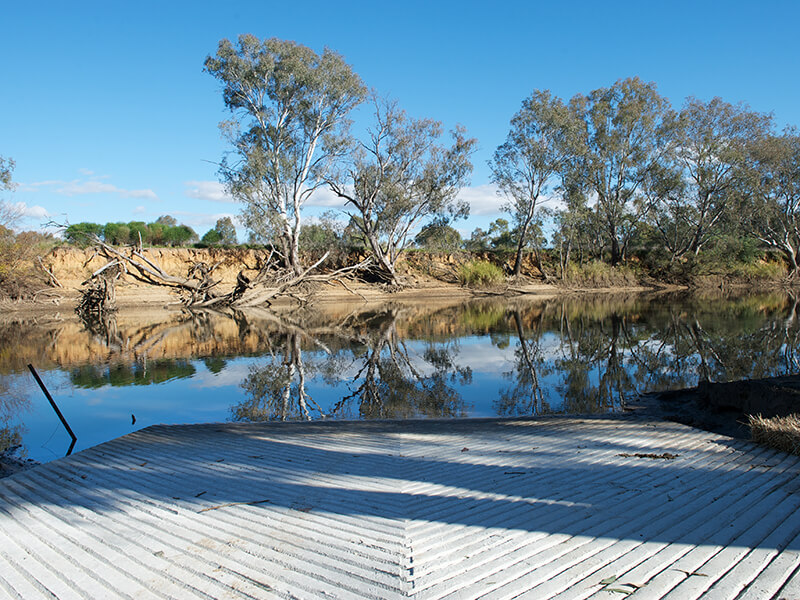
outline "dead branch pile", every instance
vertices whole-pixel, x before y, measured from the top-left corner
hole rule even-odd
[[[87,280],[83,282],[84,288],[76,311],[82,319],[92,321],[96,319],[103,319],[103,316],[116,311],[116,282],[125,270],[123,264],[118,261],[112,261],[93,273]]]
[[[328,273],[311,274],[328,258],[328,252],[299,275],[284,267],[285,262],[279,252],[273,249],[258,257],[255,265],[244,264],[238,275],[235,287],[227,293],[220,293],[217,289],[220,280],[214,278],[214,271],[221,263],[209,265],[203,262],[194,263],[190,265],[185,275],[175,275],[167,272],[159,265],[145,255],[141,245],[124,248],[117,248],[106,243],[94,235],[92,241],[96,248],[96,254],[108,260],[107,264],[92,275],[91,280],[106,270],[117,265],[125,272],[142,283],[173,288],[178,292],[184,305],[193,308],[216,308],[267,305],[278,296],[290,296],[302,302],[307,301],[309,290],[302,287],[308,284],[337,281],[343,283],[342,278],[369,265],[369,260]],[[95,289],[90,287],[84,293],[90,306],[94,306],[109,288],[98,280],[94,283]]]

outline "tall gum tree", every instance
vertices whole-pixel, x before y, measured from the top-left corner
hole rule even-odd
[[[442,123],[429,119],[410,118],[391,101],[373,98],[375,109],[375,125],[370,130],[366,140],[355,149],[348,165],[331,184],[331,189],[353,209],[351,220],[366,240],[383,278],[394,285],[400,283],[396,270],[397,259],[411,241],[410,232],[429,219],[457,219],[468,215],[469,205],[457,199],[457,193],[467,182],[473,166],[469,159],[477,140],[468,138],[460,126],[452,132],[453,142],[449,147],[441,143]]]
[[[689,253],[697,255],[716,233],[726,213],[735,200],[748,150],[757,140],[767,137],[771,128],[771,116],[754,112],[744,105],[734,105],[717,98],[705,102],[691,97],[686,100],[676,124],[674,157],[672,164],[663,169],[654,171],[649,187],[653,202],[651,219],[673,260]]]
[[[205,70],[222,83],[224,101],[233,118],[220,124],[235,148],[223,161],[220,173],[229,193],[244,204],[242,222],[250,232],[274,234],[288,267],[298,276],[304,271],[299,250],[299,239],[302,222],[301,208],[311,195],[327,181],[334,163],[347,151],[350,138],[348,113],[365,98],[366,90],[361,80],[340,55],[326,48],[321,55],[298,43],[273,38],[262,41],[250,34],[239,36],[237,45],[226,39],[220,41],[216,55],[205,58]]]
[[[653,82],[646,83],[635,77],[617,81],[612,87],[594,90],[589,96],[577,95],[569,103],[576,117],[583,121],[580,135],[575,144],[580,149],[571,171],[573,182],[587,187],[596,202],[596,211],[602,222],[610,250],[610,262],[614,266],[624,259],[628,244],[649,207],[643,195],[643,188],[647,177],[667,156],[674,144],[674,114],[667,99],[659,95]]]
[[[751,145],[747,172],[749,179],[744,205],[749,228],[763,244],[780,252],[790,268],[790,276],[795,279],[800,273],[800,136],[796,130],[790,129],[782,135],[765,138]]]
[[[552,184],[558,183],[558,177],[574,152],[571,141],[575,139],[579,125],[573,114],[561,99],[552,96],[549,91],[536,90],[522,103],[522,107],[511,120],[511,127],[505,143],[498,147],[489,165],[492,173],[492,180],[509,202],[504,209],[512,215],[517,235],[517,245],[513,271],[515,276],[520,275],[523,252],[535,223],[537,209],[541,199],[549,190]]]

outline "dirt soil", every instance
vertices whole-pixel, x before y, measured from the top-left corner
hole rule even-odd
[[[313,302],[326,303],[407,302],[429,301],[435,298],[466,299],[474,297],[534,295],[543,299],[567,293],[611,293],[648,291],[664,289],[663,285],[590,289],[569,288],[544,282],[533,264],[524,264],[524,276],[517,281],[497,288],[484,290],[461,287],[457,280],[458,269],[464,258],[459,255],[446,254],[422,257],[412,254],[402,258],[397,268],[404,280],[404,289],[392,291],[385,286],[351,280],[317,285]],[[107,262],[91,249],[61,247],[54,249],[42,262],[63,287],[41,290],[35,302],[0,302],[0,312],[40,313],[72,310],[77,306],[82,283]],[[223,294],[234,287],[238,273],[243,270],[253,269],[259,262],[259,251],[246,249],[145,248],[144,255],[172,275],[185,275],[192,265],[201,262],[218,265],[214,271],[214,278],[220,280],[216,289]],[[117,305],[120,310],[180,309],[180,297],[173,289],[141,283],[129,275],[124,275],[117,283]],[[279,299],[274,305],[294,303],[291,299]]]

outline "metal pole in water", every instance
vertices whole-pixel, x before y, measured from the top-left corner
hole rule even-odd
[[[72,445],[70,448],[70,452],[76,441],[77,438],[70,427],[54,400],[31,363],[27,365],[38,384],[49,401],[54,410],[72,439]]]

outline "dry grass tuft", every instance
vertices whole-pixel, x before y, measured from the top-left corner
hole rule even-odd
[[[752,440],[760,444],[781,450],[791,454],[800,455],[800,415],[793,414],[785,417],[764,418],[759,415],[749,415],[749,422]]]

